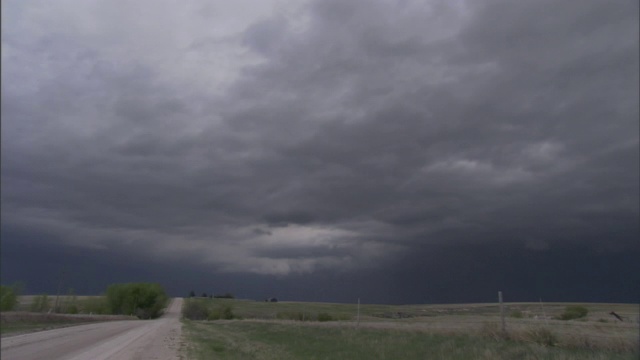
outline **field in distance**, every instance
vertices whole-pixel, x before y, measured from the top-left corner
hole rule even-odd
[[[192,298],[185,301],[182,314],[197,320],[185,320],[184,334],[190,342],[189,358],[198,359],[216,358],[225,359],[253,358],[260,359],[388,359],[392,358],[415,359],[433,358],[450,359],[637,359],[639,343],[638,304],[505,303],[506,334],[501,331],[499,304],[411,305],[361,305],[359,313],[357,304],[344,304],[293,302],[261,302],[241,300]],[[573,320],[558,320],[567,310],[567,305],[587,309],[587,315]],[[622,320],[617,319],[611,312],[615,312]]]

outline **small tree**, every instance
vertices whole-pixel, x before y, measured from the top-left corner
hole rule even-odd
[[[207,297],[207,293],[205,292],[203,292],[202,295],[203,298],[206,298]]]
[[[21,283],[16,283],[11,286],[4,286],[0,285],[0,311],[9,311],[14,310],[18,303],[18,297],[22,291],[25,286]]]
[[[163,288],[159,284],[143,283],[129,283],[125,284],[114,284],[108,287],[107,292],[107,300],[111,314],[116,314],[135,315],[142,319],[146,319],[158,317],[165,306],[168,299]]]
[[[214,298],[221,298],[230,299],[234,299],[234,295],[228,292],[222,295],[215,295]]]
[[[191,298],[195,297],[195,293],[192,289],[189,294],[190,299]]]

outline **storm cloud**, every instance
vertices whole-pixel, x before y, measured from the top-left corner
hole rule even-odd
[[[460,260],[474,253],[489,259],[503,252],[524,258],[587,252],[583,259],[625,257],[639,254],[639,94],[638,3],[634,1],[347,1],[217,2],[3,1],[2,18],[2,245],[79,249],[113,259],[134,254],[143,262],[182,266],[224,276],[266,276],[288,281],[330,273],[369,279],[376,273],[404,278],[409,274],[456,269]]]

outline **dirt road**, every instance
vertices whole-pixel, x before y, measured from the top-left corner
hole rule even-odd
[[[2,338],[0,357],[5,360],[61,359],[70,360],[126,360],[133,359],[138,360],[150,359],[169,360],[180,359],[178,352],[180,345],[181,332],[180,313],[182,305],[182,299],[176,298],[171,303],[164,316],[155,320],[138,321],[134,320],[90,324]]]

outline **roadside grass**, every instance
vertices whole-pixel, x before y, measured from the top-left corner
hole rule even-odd
[[[0,325],[0,335],[14,335],[32,332],[48,330],[67,326],[76,325],[76,323],[71,324],[59,324],[41,323],[35,322],[37,323],[27,323],[5,324]]]
[[[137,318],[128,316],[112,315],[80,315],[58,314],[35,313],[29,312],[2,312],[0,315],[0,334],[3,336],[10,335],[14,335],[31,332],[47,330],[58,328],[97,322],[120,320],[132,320]]]
[[[51,313],[47,310],[36,312],[30,311],[34,302],[41,295],[26,295],[18,297],[18,304],[15,311],[5,312],[0,313],[0,334],[3,336],[27,333],[96,322],[119,320],[134,320],[136,317],[118,315],[110,315],[108,309],[105,296],[72,296],[62,295],[58,297],[59,313]],[[48,305],[42,308],[52,310],[55,304],[55,295],[48,297]]]
[[[506,314],[518,314],[506,319],[507,332],[503,333],[500,328],[499,308],[497,304],[421,305],[361,305],[359,322],[356,304],[309,303],[305,302],[280,302],[276,303],[241,300],[196,298],[186,299],[185,304],[194,303],[213,314],[223,309],[230,309],[232,321],[224,321],[217,317],[208,317],[219,321],[185,321],[186,336],[192,341],[191,353],[196,360],[215,354],[216,358],[311,358],[410,358],[540,359],[637,359],[639,354],[638,306],[634,304],[578,304],[590,310],[585,318],[566,321],[558,320],[568,303],[549,303],[542,306],[538,303],[508,303]],[[611,320],[610,311],[614,311],[625,318],[624,322]]]
[[[427,358],[444,359],[559,359],[567,360],[588,359],[637,359],[637,353],[628,352],[594,351],[590,349],[549,347],[531,342],[525,342],[506,339],[489,339],[483,336],[451,333],[447,334],[401,329],[385,329],[326,326],[322,323],[269,321],[261,320],[227,320],[214,322],[185,321],[185,334],[190,340],[190,345],[187,350],[189,359],[355,359],[423,359]]]

